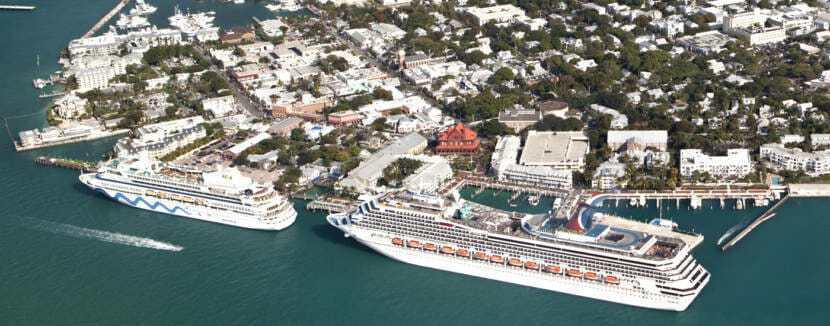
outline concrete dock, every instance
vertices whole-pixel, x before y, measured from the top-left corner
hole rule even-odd
[[[790,195],[786,196],[754,221],[745,228],[736,236],[724,245],[721,249],[725,251],[736,244],[741,240],[750,232],[756,227],[762,223],[769,219],[775,215],[774,211],[778,208],[785,202],[789,199]]]
[[[36,9],[36,7],[35,6],[31,6],[11,5],[0,5],[0,10],[15,11],[32,11]]]
[[[87,38],[93,35],[101,28],[121,10],[130,0],[120,0],[118,4],[104,16],[89,30],[80,38]]]

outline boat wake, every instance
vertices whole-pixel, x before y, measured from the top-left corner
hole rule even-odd
[[[735,225],[726,231],[718,240],[716,244],[716,245],[720,246],[723,241],[727,239],[731,236],[745,224],[742,222],[740,223]]]
[[[36,230],[78,238],[96,240],[116,244],[142,248],[178,252],[185,248],[170,243],[158,241],[153,239],[100,230],[93,229],[35,219],[37,223],[31,223],[30,227]]]

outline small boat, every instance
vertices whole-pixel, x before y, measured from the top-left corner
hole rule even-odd
[[[544,269],[545,272],[553,273],[557,273],[558,274],[562,272],[562,268],[556,265],[546,265]]]
[[[452,248],[447,246],[444,246],[440,248],[441,253],[450,254],[452,254],[456,251]]]
[[[569,276],[578,277],[582,277],[582,272],[576,269],[568,269],[567,274]]]
[[[540,196],[538,195],[531,195],[529,196],[528,197],[528,203],[533,206],[537,206],[538,205],[540,200]]]
[[[586,272],[584,275],[584,276],[586,279],[595,280],[600,280],[600,276],[596,273],[590,272]]]
[[[146,190],[145,194],[149,196],[151,196],[155,195],[155,191],[151,190]]]
[[[485,260],[489,258],[485,253],[481,252],[476,252],[474,255],[474,259]]]
[[[629,201],[629,206],[636,206],[637,204],[637,200],[633,198]]]
[[[537,263],[530,261],[529,261],[524,264],[525,268],[530,269],[538,270],[539,269],[539,265]]]
[[[638,204],[640,205],[638,206],[645,206],[646,204],[646,198],[644,196],[640,196]]]
[[[504,262],[504,258],[500,256],[496,255],[494,255],[490,257],[490,261],[496,263],[500,263],[500,264]]]
[[[605,281],[605,282],[613,284],[619,284],[620,282],[619,278],[615,276],[609,276],[611,275],[604,277]]]
[[[433,244],[429,243],[425,243],[423,247],[426,250],[435,251],[437,250],[437,246]]]
[[[193,200],[193,198],[188,196],[184,196],[183,199],[184,201],[188,202],[192,202]]]
[[[736,208],[737,210],[741,210],[743,209],[743,205],[742,200],[739,199],[736,204]]]
[[[511,203],[508,205],[511,207],[517,207],[518,205],[519,204]]]
[[[522,261],[518,259],[513,258],[508,260],[508,264],[512,266],[517,266],[519,267],[523,265]]]
[[[675,229],[678,227],[678,223],[669,220],[657,218],[658,219],[653,219],[649,224],[665,228],[670,230]]]
[[[399,238],[394,238],[393,240],[392,238],[392,243],[396,245],[401,245],[403,244],[403,240]]]
[[[455,252],[457,256],[469,257],[470,256],[470,252],[464,249],[459,249]]]
[[[180,196],[176,194],[172,194],[170,197],[171,197],[171,199],[177,200],[181,197]]]
[[[410,247],[418,248],[422,246],[421,245],[418,241],[412,240],[411,240],[407,242],[407,246]]]

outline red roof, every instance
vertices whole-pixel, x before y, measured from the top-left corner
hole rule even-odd
[[[456,125],[452,126],[442,133],[439,140],[447,140],[450,136],[454,134],[461,133],[462,139],[471,140],[476,138],[476,133],[471,130],[467,128],[459,121]]]

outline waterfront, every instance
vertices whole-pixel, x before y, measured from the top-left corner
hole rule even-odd
[[[91,161],[112,148],[114,139],[75,144],[16,154],[4,132],[0,178],[5,190],[2,202],[5,211],[0,219],[0,290],[0,322],[11,325],[34,324],[340,324],[357,325],[387,322],[425,325],[482,324],[496,325],[572,323],[581,325],[636,324],[645,325],[738,325],[821,324],[829,318],[823,304],[830,286],[822,278],[830,267],[822,252],[830,247],[825,239],[830,223],[822,209],[830,199],[791,199],[777,214],[725,254],[714,243],[735,224],[753,220],[766,208],[720,211],[718,202],[706,201],[702,210],[689,211],[683,201],[678,211],[673,202],[664,202],[663,218],[673,218],[681,227],[705,234],[706,240],[693,254],[712,274],[712,280],[686,312],[676,313],[640,309],[406,265],[372,252],[328,225],[321,214],[306,212],[304,200],[294,202],[299,215],[296,224],[281,233],[250,231],[129,208],[93,194],[77,182],[77,171],[36,166],[31,159],[45,154]],[[0,12],[0,27],[17,31],[1,36],[7,46],[0,54],[4,75],[0,80],[1,116],[42,112],[48,102],[37,98],[38,91],[31,87],[31,79],[58,69],[51,57],[71,39],[79,36],[116,3],[112,0],[89,0],[66,2],[35,0],[27,2],[39,8],[33,12]],[[607,207],[602,210],[647,221],[659,215],[652,200],[647,208],[627,208],[621,200],[620,208]],[[270,13],[261,8],[258,12],[217,13],[218,25],[247,23],[254,14],[261,18]],[[44,114],[9,121],[15,130],[45,126]],[[148,1],[160,7],[156,19],[172,13],[172,2]],[[485,191],[479,198],[505,204],[508,192],[495,197]],[[233,9],[236,5],[207,0],[200,6]],[[205,10],[193,1],[181,1],[183,7]],[[544,198],[536,209],[546,210],[551,200]],[[35,55],[41,54],[41,68],[35,67]]]

